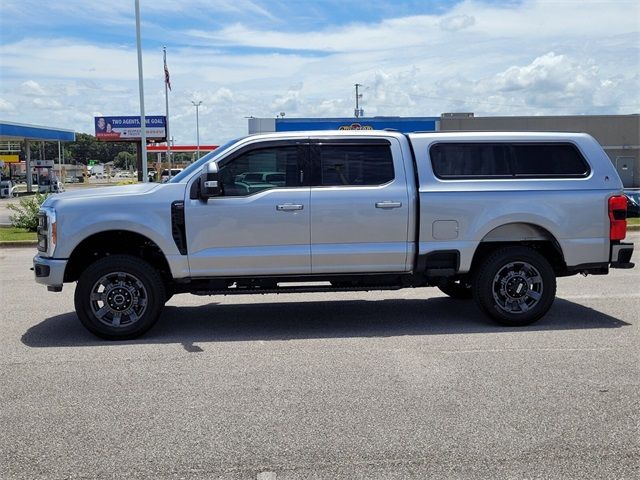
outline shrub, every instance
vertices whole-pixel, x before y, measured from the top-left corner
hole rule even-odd
[[[125,179],[127,180],[122,180],[117,182],[118,187],[119,186],[124,185],[128,185],[137,184],[139,180],[135,179]]]
[[[38,220],[37,215],[41,205],[46,199],[48,195],[37,193],[33,196],[24,198],[19,201],[19,205],[13,204],[7,205],[7,208],[17,213],[8,217],[13,227],[25,229],[33,232],[37,231],[38,225]]]

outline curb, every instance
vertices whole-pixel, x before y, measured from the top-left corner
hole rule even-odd
[[[25,240],[21,241],[4,241],[0,242],[0,249],[3,248],[12,248],[21,247],[28,248],[37,247],[37,242],[35,241],[28,240]]]

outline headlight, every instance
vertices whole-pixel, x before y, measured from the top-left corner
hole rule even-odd
[[[42,207],[38,214],[38,222],[37,237],[38,243],[37,247],[39,251],[47,254],[47,256],[52,256],[57,243],[57,227],[56,214],[54,209],[49,207]]]

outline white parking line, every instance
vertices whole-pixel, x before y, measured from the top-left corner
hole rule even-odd
[[[640,298],[640,294],[621,294],[623,295],[617,294],[619,295],[558,295],[558,298],[563,299],[623,299],[636,298]]]
[[[275,472],[265,471],[266,472],[261,472],[257,474],[256,480],[276,480],[276,474]]]

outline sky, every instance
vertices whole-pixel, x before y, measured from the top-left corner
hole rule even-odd
[[[282,111],[288,117],[352,117],[355,103],[354,83],[363,84],[361,104],[366,116],[437,116],[445,112],[474,112],[476,116],[602,114],[640,114],[640,2],[636,0],[591,1],[587,0],[462,0],[140,0],[145,100],[146,115],[165,115],[162,46],[166,46],[172,89],[169,95],[171,132],[176,144],[196,144],[196,117],[192,101],[200,101],[200,143],[219,144],[247,133],[247,117],[275,117]],[[51,0],[0,0],[0,120],[71,129],[93,134],[94,116],[140,115],[134,0]]]

